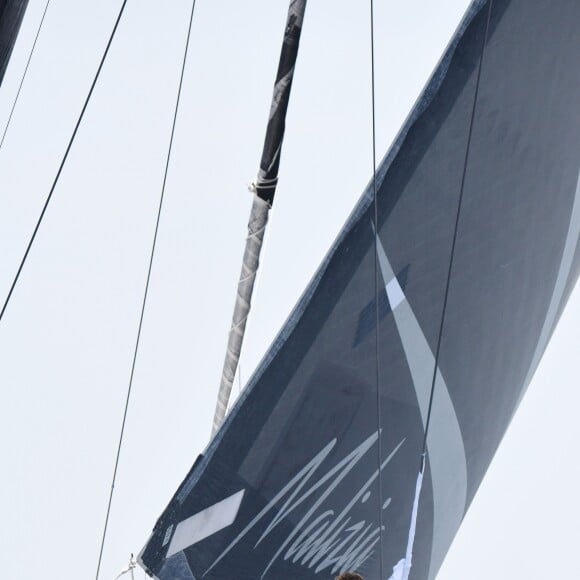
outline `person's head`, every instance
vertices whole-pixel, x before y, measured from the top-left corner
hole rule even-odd
[[[348,572],[343,572],[343,573],[338,576],[337,576],[335,580],[364,580],[364,578],[360,575],[356,573]]]

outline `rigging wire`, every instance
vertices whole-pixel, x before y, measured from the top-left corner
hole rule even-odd
[[[436,383],[442,339],[449,294],[451,278],[458,234],[458,229],[465,187],[466,177],[472,138],[482,70],[485,53],[488,37],[493,5],[493,0],[489,0],[489,5],[485,30],[483,36],[480,58],[477,75],[472,110],[471,114],[461,183],[457,210],[451,247],[450,257],[443,302],[442,313],[439,328],[429,403],[424,433],[422,457],[426,457],[427,447],[427,440],[430,423]]]
[[[101,58],[100,63],[95,75],[74,129],[69,141],[60,165],[32,234],[27,246],[0,313],[0,321],[1,321],[9,303],[16,285],[35,239],[49,204],[57,185],[83,118],[86,111],[104,64],[128,0],[124,0],[118,14],[116,21],[103,54]]]
[[[375,30],[374,17],[374,0],[370,0],[370,26],[371,60],[371,93],[372,127],[373,198],[374,244],[374,274],[375,296],[375,346],[376,368],[377,431],[378,475],[378,507],[380,556],[379,561],[380,578],[384,578],[383,571],[383,527],[382,512],[383,508],[382,491],[382,472],[381,468],[382,458],[382,448],[381,444],[382,434],[381,422],[380,375],[379,325],[380,321],[379,302],[379,275],[378,252],[378,238],[379,234],[376,165],[376,134],[375,71],[375,41],[374,34]]]
[[[103,532],[100,547],[95,579],[98,580],[100,571],[110,515],[115,483],[119,464],[133,382],[134,375],[145,311],[157,239],[169,168],[173,144],[186,65],[196,1],[193,0],[190,14],[187,37],[182,63],[179,83],[171,130],[158,209],[144,292],[130,374],[116,455]]]
[[[11,110],[0,141],[0,150],[1,150],[13,116],[25,79],[27,75],[28,69],[36,47],[37,43],[45,18],[51,0],[47,0],[38,29],[23,73]]]
[[[458,229],[465,186],[466,176],[481,78],[482,68],[489,31],[493,4],[493,0],[489,0],[489,4],[478,69],[472,109],[471,114],[457,210],[453,234],[440,324],[429,401],[427,416],[425,424],[420,466],[415,491],[411,521],[405,556],[393,569],[392,578],[399,577],[407,579],[411,565],[413,544],[415,537],[419,499],[426,461],[428,431],[430,424],[444,326],[449,294],[451,277],[458,234]],[[379,275],[378,252],[379,233],[378,224],[378,208],[376,174],[376,138],[375,105],[374,26],[373,0],[370,0],[371,8],[371,50],[372,72],[373,136],[373,192],[374,214],[375,254],[375,303],[376,325],[376,370],[377,392],[377,408],[379,463],[378,467],[379,485],[379,502],[381,497],[382,488],[380,463],[381,459],[380,443],[381,439],[380,392],[379,325]],[[384,578],[383,573],[382,503],[379,507],[380,539],[380,577]]]

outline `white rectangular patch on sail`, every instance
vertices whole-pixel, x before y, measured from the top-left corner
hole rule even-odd
[[[385,287],[386,292],[389,303],[392,311],[400,304],[405,300],[405,296],[398,281],[395,276]]]
[[[167,553],[167,558],[189,547],[231,525],[235,521],[244,493],[244,489],[180,522],[177,526]]]

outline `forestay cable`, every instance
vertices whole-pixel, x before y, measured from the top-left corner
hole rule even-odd
[[[103,54],[98,68],[70,139],[44,205],[35,227],[10,288],[0,313],[0,322],[6,310],[29,253],[45,214],[60,177],[76,136],[90,100],[107,56],[128,0],[124,0],[118,14],[116,21]]]
[[[14,111],[16,107],[28,70],[30,63],[36,47],[37,43],[45,18],[51,0],[47,0],[38,29],[23,73],[11,110],[0,141],[0,150],[1,150],[13,116]]]
[[[98,580],[106,538],[115,484],[119,463],[129,406],[136,363],[149,287],[163,203],[176,125],[189,46],[196,0],[193,0],[190,14],[187,37],[182,63],[179,83],[170,136],[158,209],[144,292],[131,368],[119,438],[116,455],[103,532],[101,541],[95,579]]]

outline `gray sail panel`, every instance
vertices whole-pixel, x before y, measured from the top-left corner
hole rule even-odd
[[[378,168],[378,224],[373,224],[372,187],[367,190],[291,316],[203,457],[199,458],[156,525],[139,561],[151,574],[166,580],[176,565],[194,578],[328,578],[342,568],[358,569],[367,578],[378,578],[382,557],[384,577],[405,556],[433,373],[436,379],[427,442],[427,463],[419,506],[411,580],[434,579],[455,532],[506,429],[541,344],[546,320],[560,311],[577,277],[580,257],[573,218],[580,162],[580,120],[576,104],[580,86],[580,69],[574,65],[580,46],[574,24],[580,20],[580,5],[574,0],[498,0],[474,3],[395,144]],[[377,421],[376,311],[378,315],[380,421]],[[375,254],[380,267],[379,288],[375,288]]]
[[[17,37],[19,32],[22,20],[28,4],[28,0],[0,0],[0,86],[2,82]]]
[[[491,25],[495,29],[486,49],[466,176],[465,197],[458,230],[457,249],[451,277],[448,311],[442,337],[441,367],[446,370],[454,400],[470,401],[460,413],[470,465],[469,502],[475,492],[512,416],[512,411],[537,364],[536,350],[545,348],[543,329],[547,319],[551,331],[564,304],[579,272],[572,265],[580,260],[578,241],[579,224],[580,116],[578,109],[580,70],[576,63],[580,48],[577,26],[580,16],[580,4],[574,0],[544,1],[494,0]],[[485,446],[478,434],[486,434]]]

